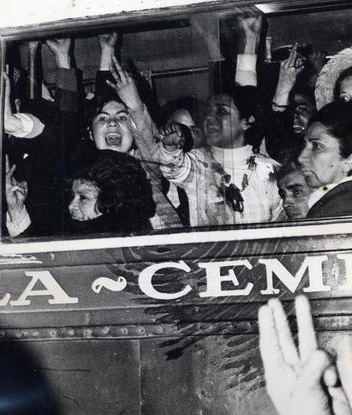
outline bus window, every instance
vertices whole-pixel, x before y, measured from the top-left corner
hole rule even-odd
[[[236,228],[351,215],[351,152],[348,145],[351,128],[348,122],[352,104],[348,103],[351,76],[348,71],[352,64],[350,51],[338,53],[350,44],[352,33],[345,33],[343,41],[327,34],[322,38],[320,25],[334,19],[339,39],[350,12],[350,8],[309,10],[302,16],[302,10],[287,10],[283,7],[258,5],[242,9],[224,8],[215,10],[175,14],[143,23],[129,18],[104,26],[97,24],[55,31],[44,31],[23,37],[13,35],[8,43],[4,65],[4,127],[3,150],[6,159],[3,213],[3,234],[14,240],[33,237],[89,237],[100,234],[129,236],[161,232]]]

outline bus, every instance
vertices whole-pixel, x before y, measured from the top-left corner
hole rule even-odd
[[[320,344],[339,359],[340,345],[351,343],[352,323],[351,305],[352,283],[352,226],[350,217],[344,216],[201,226],[181,225],[125,234],[104,232],[82,235],[9,236],[6,230],[6,176],[5,157],[10,139],[4,128],[5,116],[2,110],[1,126],[2,178],[2,240],[0,244],[0,357],[1,361],[0,414],[127,415],[193,415],[274,414],[275,410],[266,391],[258,338],[258,309],[272,297],[281,299],[294,327],[294,297],[302,292],[309,297]],[[45,110],[50,110],[56,86],[55,60],[46,43],[48,39],[72,38],[76,66],[81,72],[81,88],[87,100],[95,93],[94,78],[99,66],[99,35],[118,33],[122,44],[119,55],[121,61],[132,61],[153,100],[162,106],[182,96],[193,96],[205,102],[224,77],[209,49],[209,38],[214,42],[218,60],[230,62],[228,73],[234,75],[243,19],[258,17],[262,20],[258,54],[258,76],[266,76],[268,88],[274,92],[281,63],[297,41],[302,60],[308,60],[311,47],[324,54],[323,63],[352,45],[351,3],[343,0],[297,0],[256,2],[249,0],[160,0],[121,2],[112,1],[68,0],[40,2],[11,0],[0,17],[1,73],[7,72],[12,80],[11,94],[16,91],[16,73],[26,74],[23,89],[32,103],[46,94]],[[3,80],[1,88],[2,107],[6,107],[6,84]],[[43,178],[51,174],[43,170]]]

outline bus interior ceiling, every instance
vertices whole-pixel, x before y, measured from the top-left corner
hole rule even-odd
[[[200,98],[206,98],[209,93],[209,85],[207,69],[208,57],[204,42],[199,35],[191,27],[189,19],[177,19],[173,22],[159,23],[138,26],[134,26],[130,31],[127,26],[123,28],[123,38],[122,53],[132,59],[137,69],[141,72],[152,73],[154,87],[160,104],[179,96],[195,94]],[[329,56],[352,44],[352,27],[349,22],[352,16],[352,9],[334,9],[320,11],[284,13],[268,13],[266,17],[268,24],[268,35],[272,37],[272,45],[273,49],[296,42],[300,45],[309,44],[313,46],[315,50],[326,52]],[[77,67],[83,71],[83,77],[87,85],[87,91],[93,85],[93,81],[99,62],[99,47],[95,34],[84,33],[83,37],[75,35],[75,56]],[[47,48],[43,45],[42,53],[43,77],[49,85],[53,83],[55,78],[55,65],[53,57]],[[23,67],[28,66],[27,45],[23,42],[20,46],[20,59]],[[212,11],[214,25],[224,18],[224,13],[219,12],[216,17]],[[235,15],[227,12],[225,19],[231,19]],[[218,30],[218,26],[211,29]],[[171,73],[176,70],[181,72]]]
[[[171,99],[193,94],[204,100],[209,94],[209,82],[207,69],[208,57],[204,41],[198,33],[192,29],[189,19],[176,19],[172,21],[168,21],[163,24],[159,22],[123,28],[122,53],[131,59],[139,71],[151,75],[158,100],[161,105]],[[329,56],[352,44],[352,27],[350,23],[352,15],[352,8],[302,12],[298,11],[279,13],[274,12],[266,14],[268,26],[267,35],[272,37],[272,49],[296,42],[300,45],[309,44],[313,46],[314,50],[326,52]],[[88,92],[92,87],[94,78],[99,62],[99,46],[96,38],[97,33],[92,34],[86,32],[81,35],[75,35],[75,58],[77,67],[82,70]],[[54,83],[55,75],[55,63],[52,55],[44,45],[42,53],[43,77],[49,85]],[[228,11],[215,13],[211,11],[213,27],[207,29],[219,31],[220,24],[224,27],[223,21],[232,19],[237,14]],[[26,42],[20,44],[20,59],[23,67],[28,66],[28,55]],[[227,24],[227,30],[234,27]]]

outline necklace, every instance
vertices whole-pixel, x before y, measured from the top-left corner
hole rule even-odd
[[[227,173],[222,165],[215,159],[210,148],[209,151],[212,161],[212,166],[213,170],[221,176],[220,184],[219,189],[219,193],[223,198],[231,207],[233,211],[238,212],[243,212],[244,208],[244,200],[241,194],[248,186],[254,170],[255,170],[257,165],[255,159],[256,155],[252,152],[251,156],[247,159],[248,173],[244,173],[242,179],[241,185],[241,189],[237,186],[231,181],[231,175]]]

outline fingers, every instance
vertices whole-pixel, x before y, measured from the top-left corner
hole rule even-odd
[[[155,137],[156,139],[161,141],[163,144],[167,145],[171,145],[175,146],[179,148],[183,148],[185,143],[185,141],[183,133],[181,126],[177,123],[171,123],[167,125],[160,127],[156,136]]]
[[[342,387],[336,387],[332,388],[328,388],[328,390],[332,400],[333,413],[339,415],[351,415],[352,411],[350,405],[349,406],[349,401]]]
[[[8,168],[8,165],[6,165],[6,179],[8,182],[9,180],[11,184],[14,184],[14,180],[13,175],[15,171],[16,167],[16,165],[15,164]]]
[[[6,175],[7,173],[10,169],[10,163],[8,154],[6,154],[5,157],[5,169]]]
[[[3,75],[3,77],[5,85],[5,95],[10,95],[11,90],[10,83],[10,79],[7,73],[4,70]]]
[[[268,305],[272,310],[275,322],[278,338],[284,361],[289,365],[294,366],[299,365],[299,357],[297,351],[290,329],[286,316],[285,312],[281,303],[278,299],[273,298],[269,300]]]
[[[295,298],[295,302],[298,330],[299,350],[301,361],[304,362],[308,359],[312,352],[317,349],[317,341],[313,323],[309,301],[306,296],[301,295]]]
[[[272,309],[267,305],[260,307],[258,315],[259,329],[259,336],[260,351],[266,376],[270,378],[271,373],[278,367],[285,365],[279,340],[274,317]]]
[[[120,82],[125,83],[127,79],[127,75],[125,71],[123,69],[115,56],[112,57],[113,63],[114,65],[110,67],[110,72],[111,72],[113,77],[118,84]]]
[[[292,67],[295,66],[296,62],[297,54],[297,48],[298,46],[297,41],[292,48],[290,52],[290,54],[287,60],[287,64]]]
[[[109,85],[112,89],[116,90],[117,84],[114,83],[109,80],[106,80],[107,85]]]
[[[106,34],[108,33],[103,34],[99,34],[98,37],[99,44],[102,46],[107,46],[114,47],[116,44],[118,38],[118,34],[117,32],[113,32],[113,33]]]

